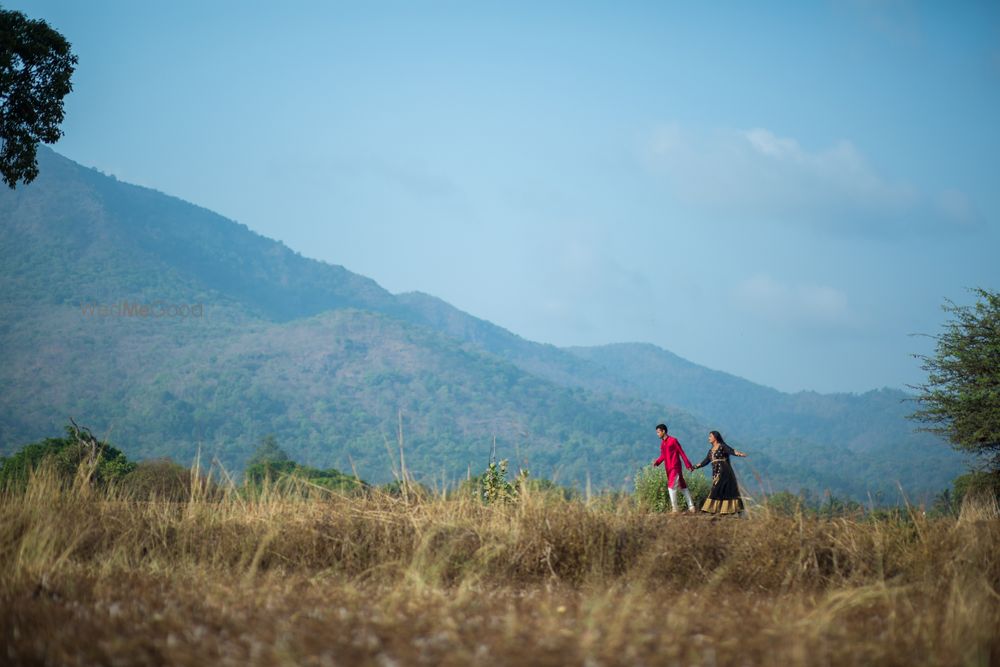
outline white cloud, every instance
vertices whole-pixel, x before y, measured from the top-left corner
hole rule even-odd
[[[775,157],[790,156],[797,159],[801,159],[802,152],[798,145],[794,140],[781,138],[777,137],[768,131],[763,129],[754,129],[744,133],[746,137],[754,148],[766,155]]]
[[[662,176],[675,196],[688,205],[726,215],[738,215],[745,219],[764,218],[824,226],[842,231],[875,233],[889,227],[912,228],[934,222],[954,222],[973,223],[979,218],[976,208],[961,191],[949,190],[928,196],[907,183],[887,178],[878,172],[855,145],[845,140],[823,150],[808,150],[793,138],[783,137],[767,129],[697,131],[675,125],[660,126],[652,135],[649,154],[651,168]]]
[[[807,284],[787,284],[779,282],[766,275],[757,275],[743,281],[736,286],[733,296],[737,307],[746,314],[771,323],[788,327],[814,328],[818,327],[851,328],[853,320],[846,293],[830,286]]]

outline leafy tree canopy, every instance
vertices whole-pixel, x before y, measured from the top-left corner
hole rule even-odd
[[[973,291],[979,299],[973,306],[958,306],[949,300],[943,308],[952,316],[943,333],[935,337],[937,342],[935,353],[929,356],[919,356],[928,375],[927,382],[917,387],[920,407],[911,417],[930,425],[925,429],[946,436],[955,448],[982,456],[992,471],[1000,470],[1000,293],[980,288]]]
[[[77,56],[71,53],[69,42],[44,21],[28,19],[24,14],[0,8],[0,171],[6,184],[13,189],[19,180],[27,185],[38,175],[36,152],[38,142],[55,143],[63,134],[59,127],[64,117],[63,99],[72,89],[71,77],[77,63]]]
[[[68,482],[74,478],[83,463],[91,466],[90,481],[98,485],[121,480],[135,469],[135,463],[128,460],[124,453],[93,436],[89,430],[72,423],[66,427],[67,434],[66,438],[50,438],[27,445],[10,457],[3,460],[0,469],[0,488],[19,488],[26,484],[31,472],[47,461],[51,462],[61,478]]]

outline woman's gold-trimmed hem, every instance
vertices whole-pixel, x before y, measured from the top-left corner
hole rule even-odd
[[[702,506],[701,511],[716,514],[731,514],[740,512],[744,510],[742,499],[733,499],[721,500],[708,498]]]

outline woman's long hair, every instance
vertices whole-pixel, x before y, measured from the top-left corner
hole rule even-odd
[[[724,440],[721,434],[717,431],[714,430],[710,432],[714,437],[717,442],[721,445],[725,445],[728,446]]]

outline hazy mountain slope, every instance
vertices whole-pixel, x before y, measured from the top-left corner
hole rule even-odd
[[[302,257],[277,241],[265,238],[220,215],[156,191],[123,183],[41,148],[39,154],[41,176],[30,186],[4,192],[0,200],[0,218],[4,227],[3,258],[14,265],[3,272],[1,287],[5,294],[24,302],[73,303],[90,299],[102,300],[145,297],[212,296],[215,300],[209,306],[238,304],[241,310],[280,322],[340,307],[387,308],[395,298],[371,280],[335,266]],[[58,272],[50,271],[52,262],[61,262]],[[80,279],[64,280],[71,273]]]
[[[528,341],[490,322],[474,317],[435,297],[417,292],[398,294],[393,314],[414,323],[424,325],[457,340],[474,345],[490,353],[500,356],[528,372],[538,375],[563,386],[584,388],[591,391],[630,395],[635,393],[628,383],[608,373],[599,365],[552,345]]]
[[[651,344],[616,344],[589,348],[570,348],[570,352],[601,366],[605,372],[635,388],[639,396],[693,412],[722,432],[764,441],[768,451],[776,456],[795,457],[803,442],[821,446],[828,460],[849,474],[869,479],[882,478],[888,483],[899,481],[908,489],[922,489],[944,484],[963,470],[962,458],[937,437],[921,432],[905,417],[914,409],[908,395],[899,390],[883,389],[860,394],[819,394],[814,392],[784,393],[729,374],[701,367]]]
[[[777,459],[799,469],[797,476],[789,471],[780,477],[796,477],[801,487],[821,488],[828,485],[823,479],[835,470],[856,497],[866,497],[869,492],[896,493],[897,483],[914,495],[943,488],[964,469],[962,458],[937,437],[916,431],[915,425],[905,417],[912,410],[906,393],[886,388],[861,394],[784,393],[729,374],[705,368],[651,344],[618,344],[589,348],[561,348],[529,342],[488,322],[473,317],[430,295],[412,293],[399,295],[405,317],[499,355],[531,373],[567,387],[575,387],[616,396],[634,396],[694,414],[745,447],[767,454],[773,460],[766,469],[773,469]],[[905,453],[905,463],[885,454],[887,446]]]

